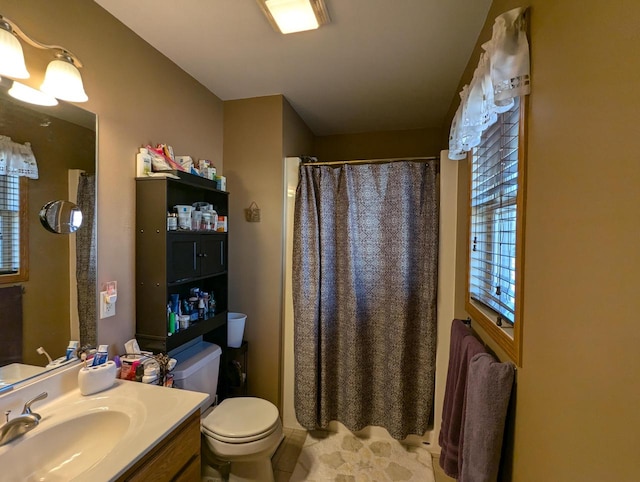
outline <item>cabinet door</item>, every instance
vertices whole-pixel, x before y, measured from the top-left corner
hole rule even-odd
[[[168,282],[173,282],[199,276],[198,238],[196,236],[180,235],[169,236],[167,248],[167,254],[168,272],[167,274]]]
[[[225,235],[205,235],[200,240],[199,250],[200,268],[200,276],[206,276],[219,273],[226,271],[226,256]]]

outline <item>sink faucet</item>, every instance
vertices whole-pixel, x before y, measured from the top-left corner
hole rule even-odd
[[[37,426],[41,419],[40,415],[31,411],[31,404],[35,402],[43,399],[48,396],[47,392],[44,392],[36,397],[26,402],[22,414],[10,420],[9,419],[10,410],[5,413],[6,419],[6,423],[0,427],[0,446],[8,443],[25,434]]]
[[[27,414],[25,415],[20,415],[5,423],[0,429],[0,446],[10,442],[15,439],[23,435],[37,426],[40,421],[32,414]],[[7,419],[8,417],[8,411],[7,413]]]
[[[22,413],[22,415],[28,415],[32,414],[36,417],[38,421],[42,418],[41,417],[40,415],[36,413],[32,413],[31,406],[34,402],[42,400],[46,398],[47,398],[48,394],[47,392],[43,392],[25,403]]]

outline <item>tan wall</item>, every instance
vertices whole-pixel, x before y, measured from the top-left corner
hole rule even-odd
[[[177,153],[210,159],[222,169],[222,102],[193,79],[93,2],[82,0],[64,0],[53,2],[45,0],[3,0],[0,13],[14,21],[24,30],[39,41],[63,45],[78,55],[85,65],[82,74],[89,101],[80,106],[98,115],[98,283],[117,279],[119,291],[115,317],[98,321],[98,338],[100,343],[110,343],[112,353],[122,353],[124,341],[133,337],[135,330],[135,248],[134,239],[135,217],[135,155],[139,147],[147,143],[169,143]],[[30,49],[25,48],[27,66],[34,78],[27,82],[37,86],[47,62],[40,62],[41,55],[30,55]]]
[[[224,154],[228,189],[230,193],[229,270],[229,309],[247,314],[244,337],[249,342],[248,385],[250,394],[262,397],[274,403],[279,404],[280,298],[280,249],[281,237],[280,218],[281,186],[280,163],[282,155],[282,96],[274,96],[224,102]],[[261,209],[261,220],[258,224],[245,222],[244,211],[254,200]]]
[[[638,479],[637,451],[640,425],[638,370],[640,366],[640,336],[637,321],[640,225],[637,209],[640,204],[640,163],[632,141],[638,136],[637,118],[640,107],[640,64],[638,59],[640,2],[600,2],[531,0],[532,93],[530,97],[527,194],[522,367],[518,371],[512,478],[516,481],[630,481]],[[512,0],[495,0],[480,41],[488,40],[494,17],[520,3]],[[466,167],[461,169],[460,188],[466,193]],[[472,68],[478,62],[475,54],[464,81],[468,82]]]
[[[230,309],[247,313],[245,338],[249,343],[249,390],[251,394],[267,399],[281,406],[281,346],[283,235],[284,183],[283,158],[286,152],[303,154],[311,147],[312,135],[282,95],[272,96],[230,101],[224,103],[224,153],[228,188],[231,194],[229,249],[230,264],[229,299]],[[244,220],[244,211],[254,200],[261,209],[261,222],[249,223]]]
[[[440,140],[441,129],[418,129],[412,130],[362,133],[316,137],[313,155],[324,161],[364,159],[376,159],[406,157],[438,156],[442,147]]]
[[[283,114],[283,157],[294,157],[304,155],[313,155],[314,140],[315,138],[312,132],[299,116],[289,103],[284,97]]]

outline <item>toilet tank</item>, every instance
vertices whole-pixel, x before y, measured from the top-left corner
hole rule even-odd
[[[220,362],[221,348],[217,345],[202,341],[172,355],[178,361],[173,371],[174,375],[174,386],[187,390],[200,392],[208,394],[209,398],[200,406],[202,412],[214,402],[217,389]]]

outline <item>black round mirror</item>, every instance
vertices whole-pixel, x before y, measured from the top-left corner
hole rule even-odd
[[[68,234],[76,232],[82,224],[82,213],[76,204],[69,201],[59,200],[55,201],[51,201],[44,205],[40,211],[39,216],[42,224],[48,231],[59,234]]]

